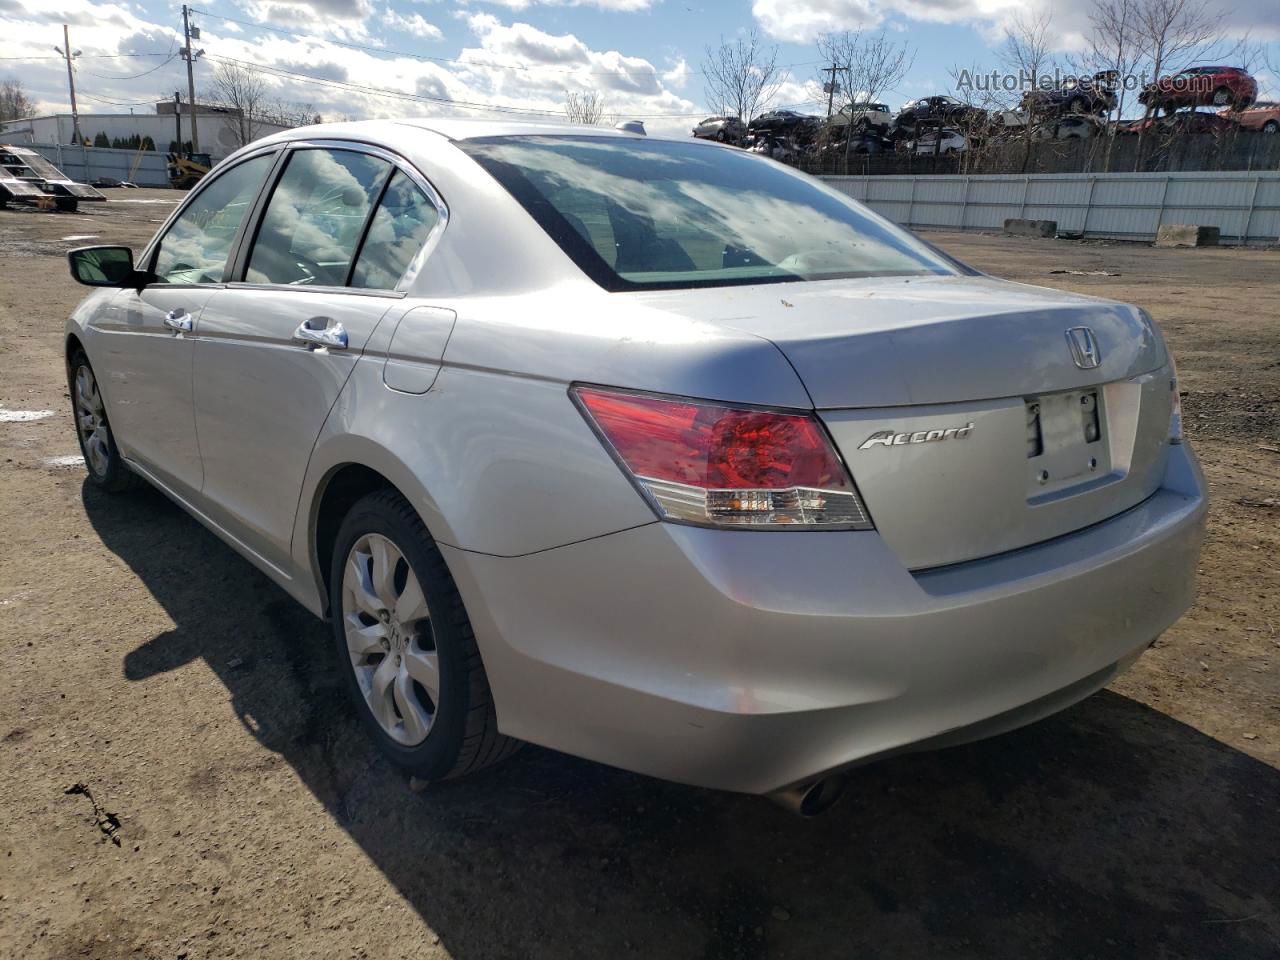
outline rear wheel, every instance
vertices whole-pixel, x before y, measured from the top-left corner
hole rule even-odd
[[[1265,123],[1262,128],[1262,132],[1269,134],[1275,134],[1280,131],[1280,123],[1274,120],[1270,120]]]
[[[107,418],[105,403],[86,355],[81,349],[72,354],[69,366],[71,398],[78,440],[90,481],[101,489],[114,493],[123,492],[133,488],[138,484],[138,477],[126,465],[118,449]]]
[[[1069,108],[1069,112],[1084,113],[1087,111],[1088,104],[1085,98],[1077,96],[1070,101]]]
[[[1226,106],[1232,103],[1233,99],[1230,90],[1226,87],[1221,87],[1214,91],[1212,98],[1212,104],[1215,106]]]
[[[334,643],[350,693],[365,724],[383,752],[400,768],[423,779],[439,780],[472,772],[511,755],[520,743],[498,733],[491,693],[462,599],[438,549],[415,510],[393,490],[370,494],[352,506],[338,533],[329,579]]]

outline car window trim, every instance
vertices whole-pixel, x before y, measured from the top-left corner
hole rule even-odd
[[[250,214],[255,240],[270,197],[286,166],[285,157],[300,149],[332,149],[366,153],[389,162],[393,169],[383,186],[383,192],[397,169],[404,173],[424,194],[437,210],[437,222],[395,288],[358,288],[347,286],[307,286],[255,283],[245,280],[252,241],[244,240],[237,252],[236,270],[226,284],[236,289],[339,293],[356,295],[403,298],[425,263],[438,244],[449,220],[449,209],[444,198],[429,180],[407,158],[393,150],[361,140],[337,138],[291,140],[284,144],[279,161],[268,179],[271,189],[260,197],[260,203]],[[374,203],[358,241],[356,257],[363,248],[366,236],[377,208]]]
[[[161,244],[176,222],[206,189],[233,170],[245,163],[267,154],[277,154],[275,161],[269,169],[249,210],[233,238],[226,263],[230,268],[236,263],[246,224],[253,217],[264,186],[271,182],[279,163],[279,155],[283,153],[279,144],[271,144],[236,158],[234,162],[202,178],[197,185],[169,216],[144,249],[139,261],[149,273],[154,266]],[[225,285],[229,271],[224,268],[224,280],[217,284],[189,284],[149,283],[143,288],[162,287],[167,289],[184,288],[194,288],[209,289]]]
[[[383,182],[376,198],[370,207],[366,220],[361,232],[345,277],[343,287],[350,288],[360,256],[364,249],[373,220],[386,194],[390,184],[398,171],[398,167],[393,162],[389,173]]]

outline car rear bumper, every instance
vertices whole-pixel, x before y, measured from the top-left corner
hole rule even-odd
[[[999,556],[915,573],[903,568],[876,532],[726,532],[658,523],[519,558],[498,558],[442,546],[469,609],[494,692],[500,729],[513,736],[634,771],[692,784],[755,793],[769,792],[887,753],[981,737],[1030,722],[1087,696],[1128,665],[1191,605],[1206,508],[1202,476],[1188,447],[1175,444],[1161,489],[1137,507],[1084,530]]]

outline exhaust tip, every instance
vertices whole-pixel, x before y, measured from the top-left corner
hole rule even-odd
[[[845,788],[845,777],[838,775],[832,775],[798,786],[787,788],[769,795],[769,799],[791,812],[805,818],[814,817],[830,809],[842,796]]]

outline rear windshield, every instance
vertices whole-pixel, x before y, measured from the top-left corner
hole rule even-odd
[[[960,272],[956,264],[919,240],[812,178],[793,174],[773,161],[736,150],[683,142],[583,136],[512,136],[465,140],[458,144],[509,191],[580,268],[606,289],[617,291],[884,276],[952,275]]]

